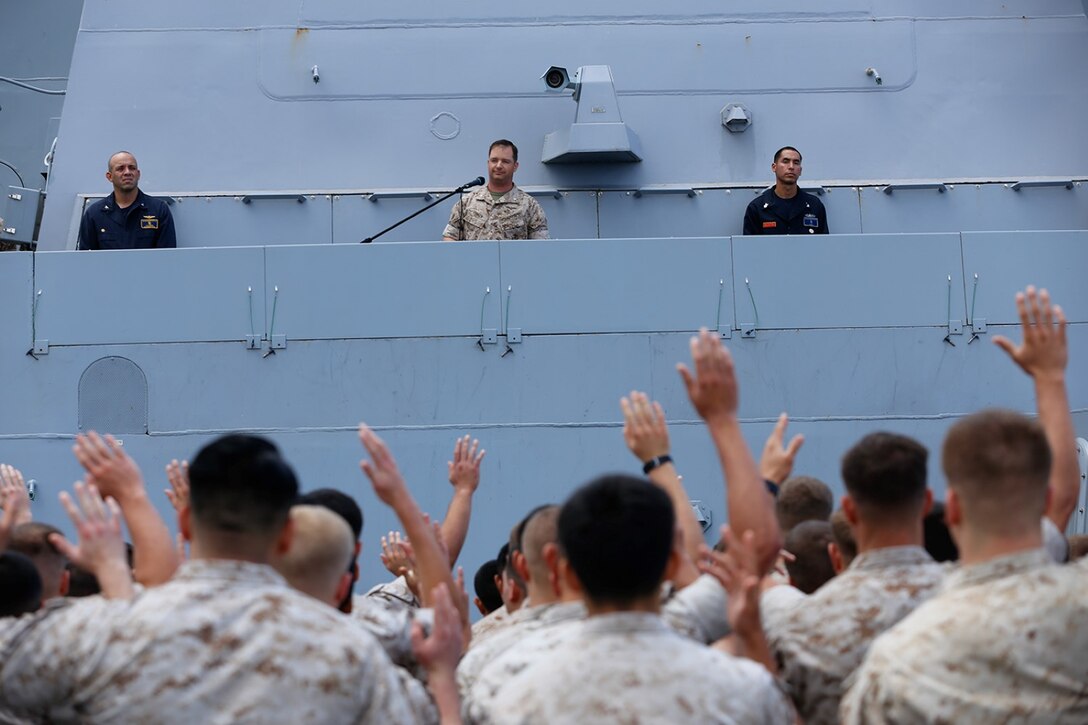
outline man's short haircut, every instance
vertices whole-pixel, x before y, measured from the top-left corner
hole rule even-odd
[[[877,432],[865,436],[845,454],[842,464],[842,477],[849,494],[864,516],[873,518],[898,520],[919,513],[924,502],[927,482],[927,449],[916,440],[903,435],[887,432]]]
[[[290,518],[293,524],[293,532],[289,549],[283,557],[276,562],[276,568],[293,587],[323,601],[333,594],[354,557],[355,541],[348,523],[330,509],[316,505],[295,505],[290,510]]]
[[[1037,527],[1045,510],[1051,455],[1044,431],[1037,422],[1015,412],[995,409],[974,414],[958,422],[949,429],[942,448],[942,464],[949,485],[961,502],[966,524],[976,530],[999,535],[1026,525]]]
[[[138,162],[136,162],[135,157],[130,151],[124,150],[118,150],[110,155],[107,161],[107,171],[112,172],[112,159],[116,156],[122,154],[126,154],[132,157],[138,168]]]
[[[43,597],[47,599],[61,595],[60,587],[66,568],[67,560],[48,539],[51,534],[61,534],[60,530],[54,526],[41,522],[33,521],[14,527],[8,549],[22,554],[30,558],[38,570],[42,585]]]
[[[298,495],[298,484],[294,473],[274,444],[264,438],[243,434],[230,434],[214,440],[199,451],[189,467],[191,509],[194,523],[204,528],[221,532],[270,536],[276,534],[287,521],[289,510]]]
[[[832,539],[836,545],[842,557],[843,565],[848,566],[857,555],[857,544],[848,520],[842,510],[838,509],[831,516],[830,520]]]
[[[664,576],[674,541],[676,519],[670,499],[664,492],[644,479],[622,474],[611,474],[594,479],[574,492],[563,505],[558,519],[558,534],[561,548],[577,576],[589,600],[598,603],[625,604],[657,592]]]
[[[935,501],[923,520],[924,536],[924,546],[928,553],[938,562],[955,561],[959,560],[959,553],[945,520],[945,503]]]
[[[778,162],[783,152],[788,150],[793,151],[798,154],[799,160],[802,160],[801,153],[795,147],[789,146],[784,146],[776,151],[773,158],[773,162]]]
[[[511,148],[514,161],[518,162],[518,148],[512,141],[505,139],[499,139],[491,143],[488,153],[490,157],[491,151],[497,146],[507,147]]]
[[[508,545],[508,554],[503,571],[507,577],[514,580],[524,592],[528,586],[513,564],[513,552],[523,553],[523,533],[529,521],[539,512],[549,505],[541,505],[534,508],[511,529]]]
[[[833,539],[831,524],[827,521],[810,521],[800,523],[786,534],[784,544],[786,550],[794,555],[794,561],[786,560],[786,567],[793,584],[805,594],[811,594],[826,582],[834,577],[835,573],[828,551],[828,545]]]
[[[548,543],[558,543],[558,534],[557,525],[560,507],[556,505],[549,505],[539,509],[530,516],[523,531],[521,544],[531,579],[540,584],[548,582],[550,573],[542,551]]]
[[[42,583],[38,570],[31,559],[25,555],[14,551],[5,551],[0,556],[0,617],[16,617],[39,610],[43,592]]]
[[[499,575],[500,571],[496,560],[489,560],[479,567],[474,577],[474,584],[475,594],[480,600],[485,610],[490,613],[503,606],[502,596],[495,584],[494,578]]]
[[[320,488],[300,495],[295,505],[314,505],[323,507],[336,513],[348,523],[354,536],[355,541],[361,540],[361,536],[364,525],[364,517],[363,512],[356,501],[349,495],[333,488]]]
[[[802,522],[811,520],[828,521],[834,507],[834,499],[830,487],[819,479],[808,476],[798,476],[787,479],[782,485],[775,501],[775,510],[781,531],[786,532]]]

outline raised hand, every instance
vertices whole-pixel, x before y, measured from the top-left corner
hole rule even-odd
[[[708,423],[714,423],[736,415],[739,403],[739,392],[732,357],[717,335],[702,327],[698,335],[691,339],[690,346],[695,370],[694,374],[683,364],[678,364],[677,368],[686,386],[689,398],[699,415]]]
[[[670,450],[669,436],[664,413],[660,404],[656,402],[651,403],[647,395],[638,391],[632,391],[628,397],[622,397],[620,403],[624,418],[624,439],[629,449],[642,463],[668,454]]]
[[[28,505],[28,501],[24,490],[23,494],[19,494],[14,486],[5,486],[0,491],[0,507],[2,507],[2,514],[0,514],[0,552],[6,550],[13,530],[25,515],[25,511]]]
[[[477,489],[480,479],[480,467],[486,451],[479,448],[479,441],[475,439],[470,440],[470,436],[466,435],[456,440],[452,462],[448,460],[448,469],[449,481],[453,486],[455,490],[464,490],[471,494]]]
[[[704,546],[700,570],[717,578],[728,594],[727,615],[733,631],[740,633],[748,633],[761,628],[759,609],[760,573],[754,545],[754,533],[748,530],[740,537],[735,536],[728,526],[722,525],[721,534],[726,545],[724,552],[718,552]]]
[[[392,530],[389,534],[381,537],[381,548],[380,559],[387,570],[395,576],[404,576],[407,587],[419,599],[418,580],[415,572],[416,564],[413,550],[409,541],[398,532]]]
[[[119,442],[111,435],[107,435],[104,439],[92,430],[88,435],[77,435],[73,451],[78,461],[93,479],[94,483],[104,496],[113,497],[123,503],[127,497],[144,494],[144,485],[142,475],[138,466],[123,450]]]
[[[75,526],[78,537],[78,545],[73,545],[60,534],[51,534],[49,539],[59,552],[76,565],[95,574],[98,579],[104,595],[108,598],[129,598],[133,593],[131,577],[128,567],[125,547],[121,531],[121,510],[116,500],[111,497],[104,502],[96,485],[77,482],[74,486],[76,501],[66,492],[60,492],[60,501]]]
[[[0,503],[6,514],[9,508],[13,508],[12,515],[13,527],[32,521],[32,516],[29,495],[22,473],[16,468],[8,464],[0,464]]]
[[[1066,336],[1066,320],[1060,305],[1051,306],[1049,294],[1045,288],[1037,293],[1033,286],[1028,286],[1024,292],[1015,295],[1024,340],[1017,346],[1007,337],[995,335],[993,342],[1003,349],[1015,363],[1035,379],[1046,378],[1063,378],[1068,361],[1068,350]]]
[[[800,434],[796,435],[790,440],[789,444],[784,446],[785,433],[789,421],[787,413],[783,412],[779,417],[772,431],[765,444],[760,462],[760,473],[764,479],[779,485],[789,477],[797,454],[804,442],[804,436]]]
[[[189,507],[190,489],[188,473],[190,468],[187,460],[179,461],[174,458],[165,468],[170,488],[164,491],[174,509],[179,512],[183,509]]]
[[[370,457],[370,461],[362,460],[359,465],[371,482],[378,499],[393,507],[398,500],[408,493],[404,480],[398,469],[396,462],[385,443],[365,423],[361,423],[359,429],[360,441]]]

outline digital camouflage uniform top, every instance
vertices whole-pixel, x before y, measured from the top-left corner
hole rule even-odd
[[[547,218],[537,201],[516,186],[497,200],[493,200],[491,193],[485,185],[466,194],[453,206],[448,224],[442,235],[454,240],[548,239]]]
[[[170,582],[144,591],[130,601],[93,598],[63,601],[25,617],[0,620],[0,718],[56,722],[103,723],[373,722],[390,723],[434,722],[438,717],[423,686],[390,662],[373,636],[336,610],[288,587],[284,579],[269,566],[242,562],[201,560],[184,563]]]
[[[661,617],[651,613],[625,612],[593,616],[575,625],[555,648],[506,682],[490,706],[474,713],[480,722],[555,723],[633,722],[646,723],[729,723],[757,725],[789,725],[794,720],[791,706],[768,671],[750,660],[737,658],[696,642],[673,631]]]
[[[1058,566],[1044,549],[1036,549],[951,571],[939,592],[895,627],[877,639],[844,698],[841,711],[844,723],[1087,723],[1088,710],[1088,561]]]
[[[859,554],[847,569],[826,583],[780,619],[764,622],[769,641],[781,667],[780,675],[805,724],[837,723],[839,704],[847,677],[860,665],[871,643],[877,636],[897,623],[935,592],[946,570],[917,545],[875,549]],[[767,626],[780,626],[776,632]]]

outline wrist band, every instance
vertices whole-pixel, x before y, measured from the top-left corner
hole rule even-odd
[[[768,491],[773,497],[777,497],[780,487],[775,483],[767,479],[763,480]]]
[[[644,474],[648,474],[658,467],[666,463],[671,463],[672,459],[670,455],[667,454],[653,458],[643,464],[643,470]]]

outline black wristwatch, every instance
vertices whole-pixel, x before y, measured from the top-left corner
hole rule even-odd
[[[650,459],[643,464],[643,472],[648,475],[653,470],[666,463],[671,463],[673,459],[667,454]]]

